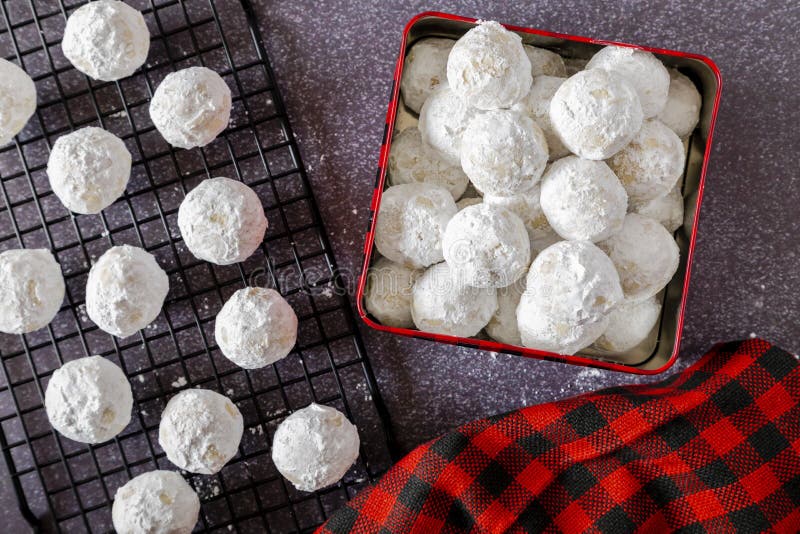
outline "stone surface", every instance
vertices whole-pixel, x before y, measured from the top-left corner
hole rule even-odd
[[[411,1],[402,3],[330,1],[317,3],[311,11],[305,3],[252,0],[266,39],[268,50],[312,181],[339,265],[354,277],[362,256],[363,240],[393,71],[403,26],[415,14],[429,8],[563,32],[702,53],[716,60],[724,80],[723,96],[707,178],[680,361],[673,369],[684,369],[715,342],[758,335],[796,352],[800,350],[800,330],[794,314],[800,291],[800,244],[796,236],[797,201],[786,192],[798,188],[794,153],[785,147],[800,146],[799,103],[794,80],[800,66],[795,44],[784,36],[793,35],[800,24],[800,11],[790,2],[760,0],[732,5],[706,0],[668,0],[655,8],[647,3],[600,1],[552,3],[542,1]],[[652,380],[627,375],[448,346],[384,334],[362,325],[366,345],[402,446],[406,450],[461,423],[484,416],[611,385]],[[0,518],[11,531],[22,531],[7,474],[0,473]]]

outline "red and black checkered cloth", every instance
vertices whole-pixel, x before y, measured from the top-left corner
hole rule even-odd
[[[720,345],[689,369],[655,384],[612,388],[471,423],[419,447],[394,466],[374,487],[362,493],[335,514],[318,532],[329,534],[356,533],[507,532],[754,532],[800,532],[800,364],[794,356],[759,339]]]

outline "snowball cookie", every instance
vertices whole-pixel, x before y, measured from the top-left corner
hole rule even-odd
[[[86,127],[58,138],[54,144],[48,161],[47,172],[51,188],[67,209],[80,214],[96,214],[116,201],[124,192],[130,177],[132,158],[123,141],[108,131],[95,127]]]
[[[405,104],[415,112],[419,113],[424,102],[436,88],[447,81],[447,67],[448,57],[455,41],[451,39],[439,38],[427,38],[416,41],[406,56],[400,86],[401,93]]]
[[[332,407],[312,403],[308,406],[291,414],[277,427],[272,444],[272,459],[279,472],[299,490],[309,492],[318,490],[336,483],[343,477],[358,457],[360,441],[357,428],[350,422],[344,414]]]
[[[462,137],[469,123],[476,113],[476,109],[469,107],[446,84],[433,92],[425,102],[420,112],[419,122],[417,126],[424,142],[439,151],[446,160],[453,165],[460,165],[460,160]]]
[[[194,490],[178,473],[164,470],[154,470],[138,475],[117,490],[112,507],[112,518],[115,531],[119,534],[190,534],[198,520],[200,508],[200,501]]]
[[[522,220],[509,209],[485,203],[467,207],[457,213],[448,223],[443,238],[442,246],[444,258],[455,276],[463,280],[466,284],[477,287],[506,287],[523,276],[530,263],[530,243],[527,231]]]
[[[169,289],[168,276],[156,261],[155,257],[141,248],[123,245],[110,248],[94,264],[89,273],[86,289],[86,310],[89,318],[103,330],[118,337],[125,338],[144,328],[156,318],[162,307]]]
[[[517,346],[521,345],[521,340],[517,320],[517,309],[521,296],[525,290],[526,286],[526,281],[524,277],[511,285],[503,288],[497,289],[497,295],[498,307],[494,314],[485,328],[486,333],[493,339],[499,342]]]
[[[455,201],[462,196],[469,182],[460,165],[452,164],[443,157],[439,151],[433,149],[423,142],[420,131],[414,127],[403,131],[393,137],[387,165],[389,185],[395,185],[418,182],[428,183],[448,189]]]
[[[412,328],[414,324],[411,315],[411,296],[413,285],[420,272],[395,263],[385,258],[381,258],[369,269],[364,299],[367,310],[384,325],[401,328]]]
[[[251,188],[239,181],[223,177],[203,180],[198,186],[188,193],[180,205],[178,213],[178,225],[186,246],[197,258],[219,265],[228,265],[243,261],[253,254],[263,240],[268,224],[261,202],[257,195]]]
[[[514,195],[531,187],[539,180],[547,163],[549,155],[546,139],[540,127],[530,118],[518,112],[510,110],[494,110],[477,115],[469,124],[463,135],[461,157],[461,164],[464,171],[476,188],[484,194],[492,194],[504,196]]]
[[[167,142],[176,147],[186,149],[205,146],[214,140],[228,125],[232,105],[230,88],[216,72],[204,67],[190,67],[167,75],[157,88],[152,98],[149,109],[152,122]]]
[[[641,301],[624,301],[615,308],[609,316],[609,323],[607,329],[594,344],[595,347],[602,350],[622,353],[634,348],[647,338],[660,317],[661,305],[654,296]]]
[[[61,47],[65,56],[76,69],[97,80],[113,81],[130,76],[146,61],[150,44],[150,35],[142,14],[122,1],[112,0],[101,0],[85,4],[72,13],[67,20]]]
[[[0,58],[0,146],[7,144],[16,135],[22,130],[36,110],[37,100],[37,94],[35,84],[29,75],[15,64],[4,59]]]
[[[658,119],[675,132],[681,138],[688,137],[698,124],[702,102],[701,95],[692,81],[686,76],[675,69],[669,69],[670,81],[668,97],[665,107],[658,115]]]
[[[560,55],[549,50],[529,45],[523,45],[523,49],[531,64],[531,73],[533,78],[544,75],[549,76],[566,77],[567,74],[564,62]]]
[[[684,215],[684,205],[680,190],[677,184],[668,194],[641,204],[635,204],[631,206],[631,211],[655,220],[661,224],[671,233],[675,232],[683,223]]]
[[[271,364],[285,357],[292,349],[296,343],[298,319],[290,304],[275,290],[261,287],[248,287],[236,291],[225,303],[215,319],[215,338],[224,356],[241,367],[247,369],[258,369]]]
[[[13,249],[0,253],[0,332],[11,334],[27,333],[42,328],[51,322],[59,310],[64,299],[65,285],[60,266],[48,249]]]
[[[598,241],[605,239],[616,233],[621,229],[627,209],[627,194],[619,179],[605,162],[583,159],[576,156],[569,156],[554,162],[547,170],[541,184],[541,207],[551,227],[564,239]]]
[[[412,290],[412,317],[417,328],[423,331],[460,337],[476,336],[492,317],[498,306],[495,288],[478,288],[467,285],[453,273],[447,263],[440,263],[430,268],[417,279]]]
[[[657,221],[632,212],[626,216],[621,232],[597,245],[608,254],[617,269],[626,298],[633,301],[640,301],[655,295],[668,284],[677,270],[679,263],[679,249],[671,234]]]
[[[586,159],[599,160],[607,159],[627,145],[641,128],[643,118],[641,106],[636,92],[631,85],[622,79],[602,69],[593,69],[579,72],[566,80],[553,95],[550,106],[550,119],[553,127],[566,147],[572,152]]]
[[[638,95],[644,118],[655,117],[662,111],[667,101],[670,82],[669,73],[664,65],[652,53],[634,49],[629,47],[607,46],[596,53],[586,65],[586,69],[603,69],[618,75],[632,85]]]
[[[569,154],[569,150],[563,143],[554,129],[550,119],[550,104],[553,96],[567,78],[542,75],[535,77],[529,93],[521,102],[515,105],[513,109],[521,111],[531,117],[542,130],[546,140],[549,152],[549,160],[553,161]]]
[[[195,388],[181,391],[168,402],[161,416],[158,441],[170,461],[181,469],[194,473],[207,474],[216,474],[236,454],[243,432],[243,419],[239,410],[229,398],[211,390]]]
[[[530,241],[532,254],[536,251],[540,251],[561,240],[560,236],[551,228],[541,208],[540,201],[541,184],[539,182],[531,188],[519,194],[512,196],[504,196],[486,195],[482,201],[488,204],[509,209],[521,219],[528,233]]]
[[[420,269],[443,260],[442,247],[442,237],[449,221],[456,213],[457,209],[452,197],[444,188],[424,183],[410,183],[390,187],[383,192],[375,226],[375,245],[382,256],[407,267]]]
[[[527,276],[526,287],[517,309],[517,318],[522,344],[527,347],[564,354],[572,354],[594,342],[606,329],[609,313],[624,298],[619,278],[612,262],[598,247],[587,241],[562,241],[551,246],[540,253],[533,262]]]
[[[640,130],[629,144],[609,159],[607,163],[619,178],[633,203],[642,203],[667,194],[677,183],[684,171],[685,153],[683,145],[679,137],[665,125],[656,119],[644,121]]]
[[[526,95],[532,82],[531,65],[523,47],[520,36],[507,30],[500,24],[494,21],[483,21],[468,31],[456,42],[449,55],[447,66],[447,77],[450,88],[470,106],[483,110],[490,110],[510,107]]]
[[[115,364],[100,356],[89,356],[68,362],[55,371],[48,383],[45,395],[45,408],[51,425],[60,433],[70,439],[84,443],[100,443],[111,439],[122,431],[130,421],[133,402],[131,387],[123,371]]]

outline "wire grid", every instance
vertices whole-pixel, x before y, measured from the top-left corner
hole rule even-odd
[[[205,387],[231,396],[244,415],[245,431],[238,455],[216,476],[186,475],[202,500],[198,531],[279,532],[311,530],[352,495],[388,467],[394,447],[386,413],[354,323],[308,181],[250,7],[246,0],[142,0],[130,3],[143,12],[153,38],[147,64],[134,75],[118,82],[93,82],[70,66],[59,47],[67,15],[83,2],[48,0],[1,0],[0,56],[23,66],[36,82],[39,105],[35,116],[12,144],[0,148],[0,250],[43,247],[52,250],[64,272],[67,290],[64,306],[49,327],[23,336],[0,335],[0,443],[24,517],[43,531],[102,532],[111,531],[111,503],[116,489],[137,474],[157,468],[172,469],[157,442],[159,416],[169,397],[187,387]],[[90,354],[102,354],[121,366],[131,381],[135,402],[131,424],[112,441],[90,447],[64,438],[50,428],[41,400],[51,373],[64,362]],[[249,184],[261,198],[270,224],[262,249],[242,264],[218,267],[195,259],[183,245],[177,225],[177,209],[186,192],[208,176],[230,176]],[[362,440],[361,457],[340,485],[312,494],[297,492],[277,472],[268,454],[274,429],[285,416],[313,401],[339,408],[358,426]],[[84,314],[85,282],[91,263],[112,245],[138,245],[153,253],[170,278],[170,293],[155,323],[130,338],[118,339],[99,330]],[[45,170],[50,147],[58,136],[87,125],[100,125],[123,139],[134,157],[132,176],[124,196],[98,216],[72,216],[51,192]],[[247,284],[276,287],[294,307],[299,319],[298,346],[287,358],[265,369],[246,372],[222,357],[213,339],[214,317],[230,294]],[[149,120],[148,103],[154,89],[169,72],[200,64],[220,72],[234,94],[231,125],[215,142],[200,150],[175,150],[162,139]]]

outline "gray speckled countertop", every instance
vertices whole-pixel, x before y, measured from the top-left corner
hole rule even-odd
[[[711,57],[720,68],[725,86],[706,183],[681,358],[675,369],[683,369],[714,342],[757,335],[798,353],[800,328],[795,313],[800,284],[798,225],[798,183],[796,150],[800,143],[800,101],[796,81],[800,60],[793,38],[800,23],[800,7],[794,2],[759,0],[734,4],[707,0],[674,0],[662,2],[576,1],[355,2],[345,1],[300,2],[253,0],[273,64],[341,268],[352,273],[358,269],[393,69],[404,24],[416,13],[432,9],[556,31],[696,52]],[[406,450],[462,422],[534,403],[544,402],[605,386],[643,380],[627,375],[488,353],[381,334],[364,327],[362,331],[401,446]],[[7,477],[2,477],[0,514],[7,528],[20,523],[10,502]]]

